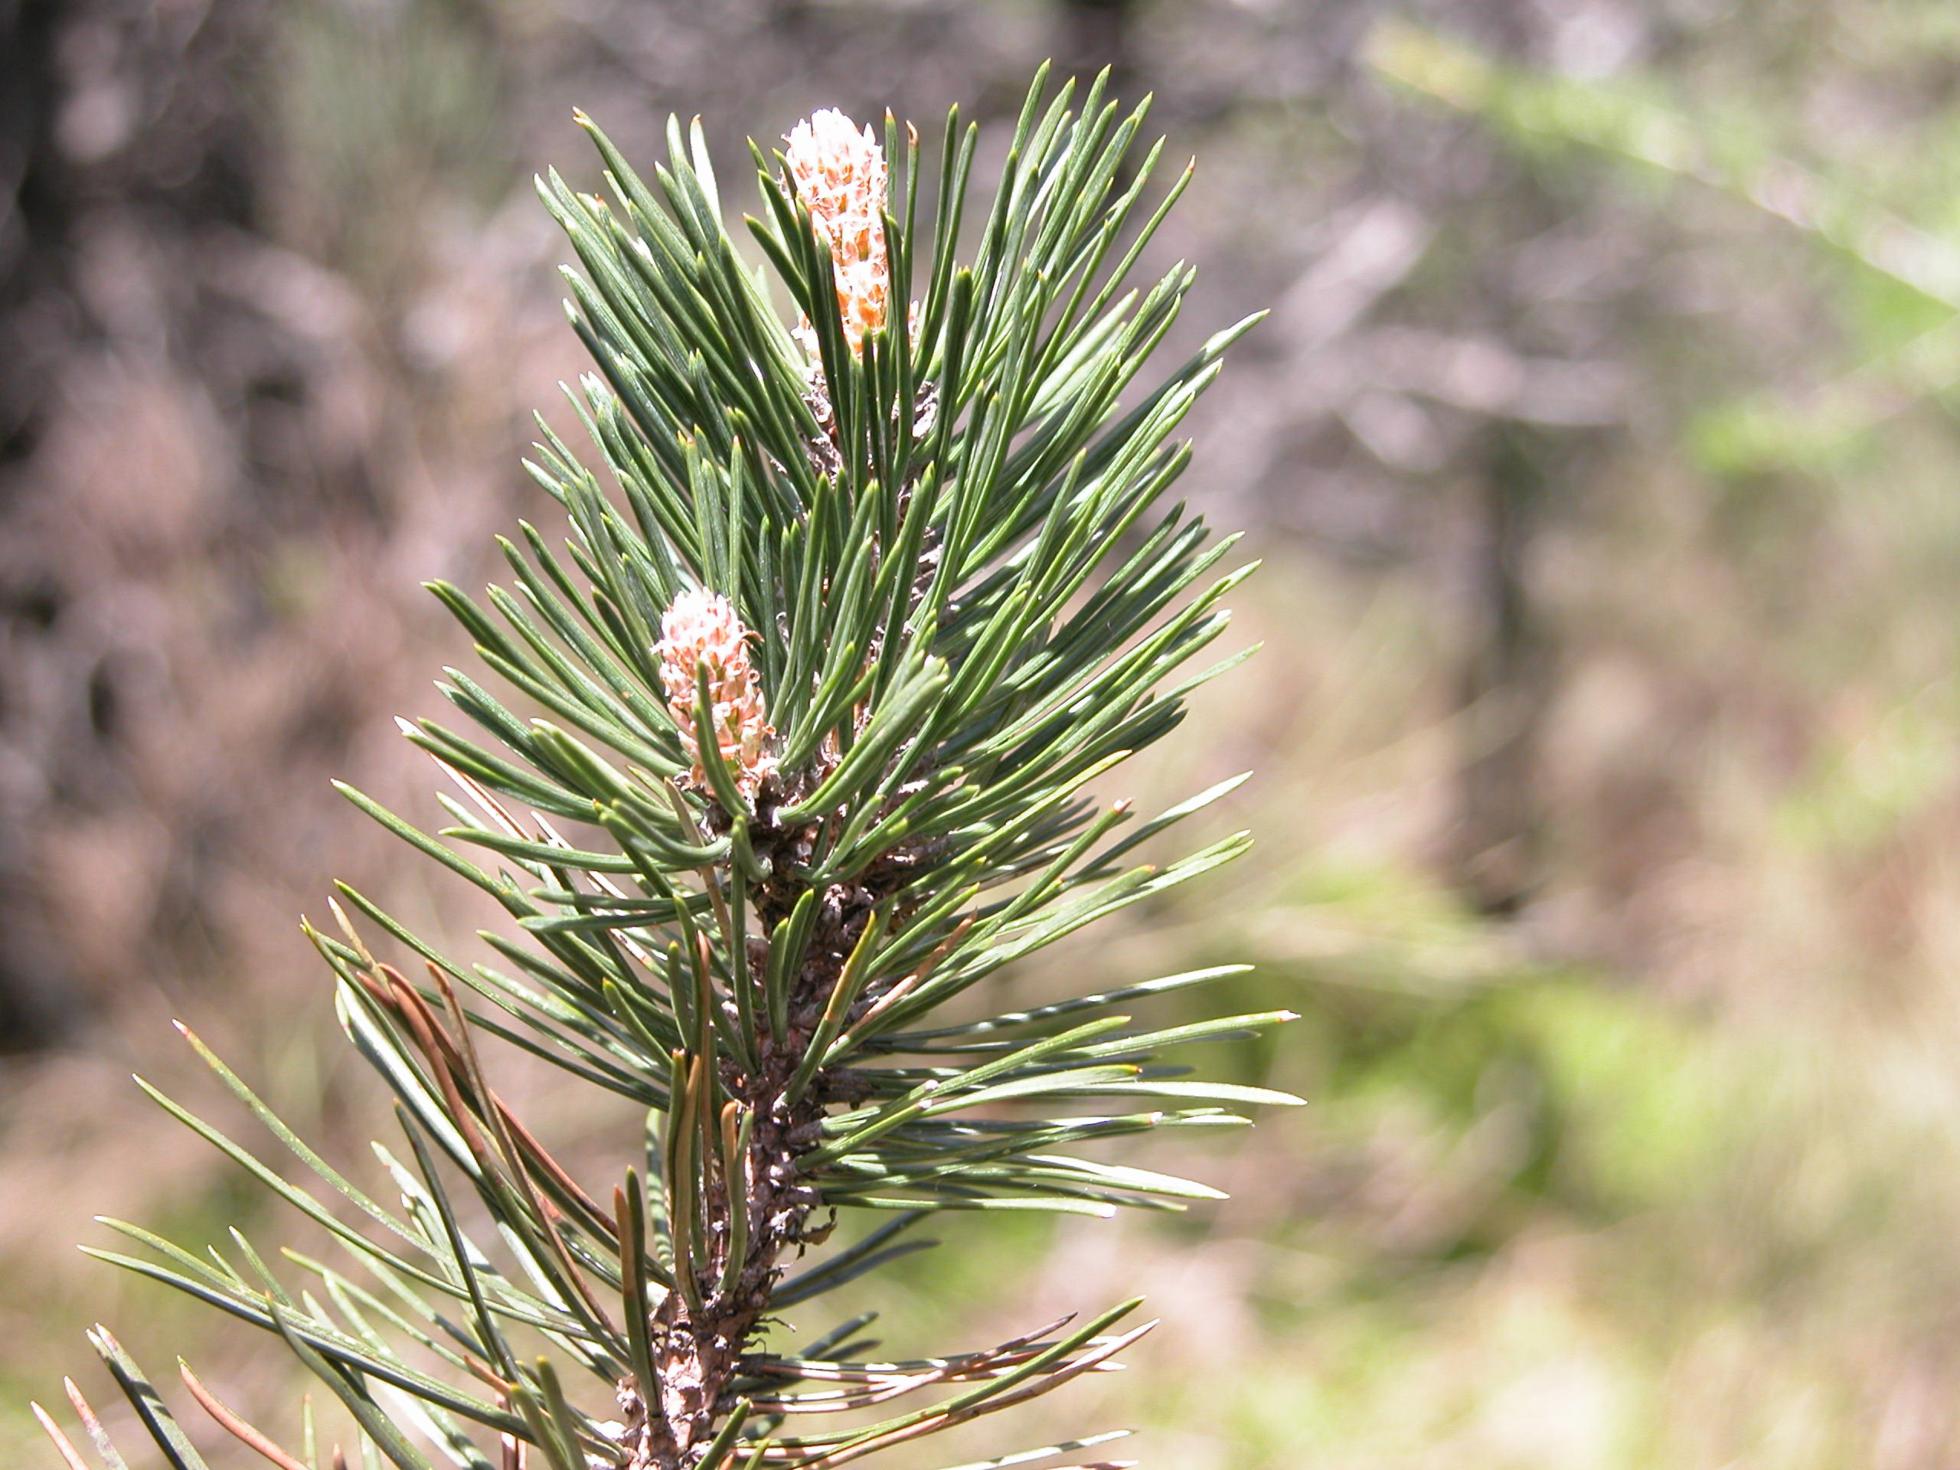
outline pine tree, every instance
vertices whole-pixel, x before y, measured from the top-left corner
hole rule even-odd
[[[1112,1361],[1143,1334],[1130,1302],[981,1349],[901,1362],[865,1361],[863,1317],[797,1343],[781,1315],[923,1244],[911,1230],[939,1210],[1039,1210],[1092,1215],[1216,1196],[1202,1184],[1080,1155],[1080,1145],[1155,1129],[1237,1127],[1233,1106],[1292,1098],[1193,1078],[1165,1055],[1288,1019],[1281,1011],[1146,1030],[1126,1008],[1243,969],[1205,968],[994,1015],[983,999],[1004,966],[1238,856],[1243,834],[1160,868],[1129,854],[1233,787],[1230,781],[1146,820],[1088,794],[1105,772],[1178,726],[1188,691],[1239,660],[1188,669],[1228,626],[1221,601],[1250,568],[1217,572],[1232,547],[1164,497],[1189,460],[1172,435],[1250,320],[1219,334],[1154,388],[1136,386],[1193,278],[1182,263],[1143,291],[1124,284],[1191,171],[1144,209],[1163,143],[1132,159],[1146,114],[1036,77],[970,264],[958,262],[978,133],[949,115],[924,231],[918,134],[817,113],[770,156],[752,144],[763,208],[743,223],[769,269],[751,268],[728,233],[701,131],[672,124],[650,187],[590,121],[611,201],[546,178],[539,191],[576,251],[567,312],[598,369],[568,395],[611,486],[544,424],[530,472],[570,522],[562,552],[530,524],[503,547],[514,583],[478,601],[434,583],[502,693],[453,668],[439,688],[476,730],[403,722],[455,787],[433,835],[347,789],[364,811],[506,909],[517,933],[485,933],[494,963],[445,956],[367,896],[343,885],[330,927],[305,930],[334,976],[337,1018],[393,1097],[404,1142],[374,1145],[399,1204],[385,1204],[313,1150],[189,1030],[185,1039],[287,1154],[295,1179],[153,1088],[151,1097],[337,1240],[339,1264],[288,1251],[284,1280],[241,1233],[200,1255],[134,1225],[113,1225],[139,1252],[92,1252],[276,1334],[358,1422],[361,1455],[405,1467],[834,1467],[1045,1393]],[[498,1096],[492,1037],[645,1114],[644,1154],[593,1195]],[[204,1464],[139,1369],[101,1328],[91,1338],[170,1466]],[[319,1467],[310,1408],[299,1454],[280,1450],[183,1370],[188,1391],[221,1426],[274,1465]],[[822,1248],[838,1219],[859,1210],[889,1217],[847,1245]],[[72,1383],[76,1411],[106,1465],[123,1463]],[[37,1407],[69,1465],[88,1462]],[[1107,1435],[991,1463],[1070,1453]]]

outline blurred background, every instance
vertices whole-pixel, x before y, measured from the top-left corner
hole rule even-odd
[[[181,1013],[330,1156],[357,1170],[386,1111],[333,1025],[327,987],[296,925],[341,875],[466,948],[481,913],[328,789],[335,775],[428,822],[433,782],[389,717],[437,711],[431,679],[468,648],[418,583],[493,577],[494,531],[554,513],[515,462],[580,358],[558,308],[561,247],[529,184],[548,162],[595,183],[574,104],[650,163],[667,113],[703,114],[734,197],[747,132],[768,143],[818,105],[936,122],[951,101],[983,121],[983,180],[1036,62],[1115,71],[1200,174],[1149,258],[1201,266],[1168,360],[1244,311],[1274,307],[1197,413],[1188,495],[1267,563],[1238,599],[1253,664],[1205,693],[1181,735],[1114,788],[1159,805],[1248,766],[1260,772],[1216,818],[1259,834],[1252,859],[1010,982],[1035,998],[1067,967],[1117,981],[1235,958],[1259,964],[1231,999],[1304,1015],[1262,1049],[1218,1048],[1205,1064],[1312,1100],[1199,1159],[1157,1145],[1148,1163],[1198,1170],[1235,1196],[1192,1217],[963,1229],[874,1289],[895,1354],[981,1340],[1142,1288],[1165,1321],[1127,1374],[1099,1377],[972,1438],[975,1456],[1106,1423],[1140,1425],[1145,1462],[1172,1467],[1936,1467],[1960,1463],[1960,430],[1960,11],[1932,0],[730,0],[0,0],[0,1460],[52,1464],[24,1409],[92,1362],[80,1332],[101,1317],[160,1375],[178,1350],[272,1432],[292,1434],[291,1379],[257,1335],[77,1255],[101,1211],[201,1240],[238,1221],[270,1243],[291,1223],[127,1082],[136,1069],[258,1144],[166,1022]],[[537,1095],[546,1135],[579,1138],[587,1103]]]

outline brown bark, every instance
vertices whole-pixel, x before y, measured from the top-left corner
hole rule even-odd
[[[622,1445],[621,1470],[684,1470],[697,1464],[714,1438],[745,1352],[769,1308],[772,1291],[791,1253],[828,1235],[828,1228],[810,1225],[821,1198],[799,1175],[797,1156],[813,1144],[828,1094],[847,1079],[819,1079],[792,1105],[786,1092],[850,952],[878,904],[904,880],[905,865],[886,862],[857,886],[828,890],[801,972],[791,986],[788,1032],[780,1044],[764,1030],[756,1069],[751,1074],[724,1058],[721,1076],[722,1090],[754,1111],[756,1121],[746,1157],[748,1188],[738,1200],[717,1180],[705,1199],[710,1257],[703,1271],[700,1311],[693,1311],[681,1291],[670,1292],[652,1309],[648,1335],[656,1383],[644,1386],[627,1379],[619,1388],[628,1431]],[[762,885],[750,895],[766,933],[789,914],[802,890],[780,881]],[[747,1254],[731,1289],[720,1290],[734,1209],[746,1211]],[[772,828],[764,822],[751,837],[757,851],[785,857],[808,842],[809,834]],[[752,940],[751,973],[767,962],[767,943]],[[877,997],[865,996],[853,1012],[860,1015]]]

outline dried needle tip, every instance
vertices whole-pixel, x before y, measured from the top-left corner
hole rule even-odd
[[[784,157],[799,198],[811,214],[814,228],[831,250],[838,305],[845,340],[853,355],[861,352],[864,335],[885,325],[889,304],[890,278],[882,216],[888,187],[888,162],[869,125],[861,130],[841,111],[824,108],[796,126],[788,135]],[[799,323],[795,335],[813,360],[817,357],[817,335],[807,320]]]
[[[747,646],[753,638],[726,597],[706,589],[692,588],[682,591],[661,617],[662,638],[656,646],[664,692],[691,765],[694,784],[706,788],[709,780],[701,759],[695,716],[699,671],[705,670],[712,728],[719,753],[744,797],[753,798],[758,787],[777,767],[768,745],[775,732],[767,720],[759,681]]]

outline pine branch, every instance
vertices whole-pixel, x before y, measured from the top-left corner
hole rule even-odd
[[[935,1210],[1037,1210],[1094,1215],[1219,1197],[1205,1184],[1078,1154],[1082,1145],[1157,1129],[1240,1126],[1236,1104],[1293,1102],[1276,1092],[1193,1080],[1169,1053],[1289,1020],[1273,1011],[1142,1030],[1116,1008],[1235,972],[1224,966],[950,1023],[937,1014],[1018,959],[1212,870],[1245,849],[1243,833],[1164,866],[1130,864],[1131,852],[1232,789],[1229,782],[1147,820],[1090,795],[1098,778],[1178,725],[1187,693],[1237,660],[1182,672],[1228,625],[1221,601],[1251,568],[1217,572],[1230,547],[1165,499],[1189,458],[1170,438],[1249,321],[1218,334],[1154,389],[1135,388],[1193,278],[1181,264],[1143,291],[1125,282],[1189,171],[1140,216],[1161,141],[1122,182],[1145,115],[1041,76],[1030,89],[971,265],[958,259],[976,136],[953,112],[929,193],[917,134],[820,113],[757,163],[761,211],[746,227],[790,301],[782,314],[730,240],[700,130],[673,125],[649,186],[589,120],[611,202],[547,177],[539,189],[577,254],[567,312],[599,369],[568,395],[616,493],[547,427],[528,467],[570,523],[562,554],[533,526],[503,546],[514,581],[483,600],[435,585],[504,694],[453,668],[439,688],[478,732],[404,724],[455,789],[433,835],[347,788],[360,809],[502,906],[521,936],[485,934],[500,964],[457,962],[365,895],[343,886],[332,933],[305,928],[331,972],[342,1028],[393,1095],[408,1154],[375,1145],[401,1204],[387,1207],[313,1150],[192,1033],[185,1038],[300,1168],[293,1179],[159,1091],[152,1098],[331,1235],[355,1269],[286,1253],[326,1294],[289,1289],[242,1234],[203,1255],[112,1221],[144,1254],[95,1253],[276,1334],[355,1419],[361,1454],[406,1466],[640,1470],[839,1466],[1047,1393],[1111,1364],[1151,1326],[1122,1326],[1136,1302],[944,1357],[876,1360],[857,1320],[790,1353],[764,1339],[776,1316],[929,1244],[905,1233]],[[499,1095],[481,1033],[548,1061],[575,1085],[646,1108],[645,1155],[594,1194]],[[149,1386],[103,1335],[104,1356],[173,1465],[198,1464]],[[185,1369],[191,1395],[231,1437],[273,1464],[319,1467],[312,1434],[296,1456],[238,1417]],[[850,1208],[899,1213],[883,1227],[789,1275]],[[1092,1438],[990,1462],[1002,1466],[1088,1447]],[[379,960],[363,933],[382,935],[415,963]],[[922,253],[921,195],[935,217]]]

